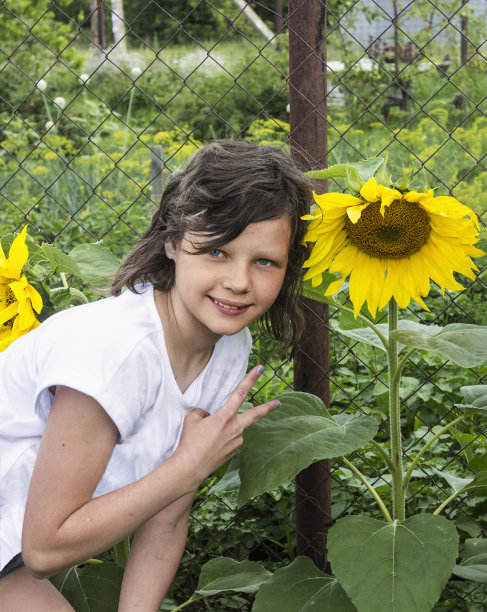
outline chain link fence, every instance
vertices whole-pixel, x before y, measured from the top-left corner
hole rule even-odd
[[[121,260],[144,230],[166,180],[204,141],[214,138],[246,138],[287,148],[292,137],[289,121],[289,25],[293,21],[286,1],[189,0],[185,2],[100,0],[4,1],[0,2],[0,236],[28,224],[31,236],[68,249],[84,242],[101,241]],[[477,212],[485,240],[484,194],[487,190],[487,56],[485,3],[481,0],[328,0],[322,38],[310,52],[326,59],[327,86],[320,104],[326,104],[326,128],[327,144],[328,165],[388,154],[392,176],[422,172],[438,193],[452,195]],[[166,609],[188,598],[196,586],[200,567],[215,555],[265,561],[273,568],[296,555],[296,503],[292,484],[236,510],[235,493],[219,490],[216,476],[203,485],[194,505],[187,548]],[[337,330],[350,328],[352,322],[337,312],[315,312],[309,307],[314,334],[330,333],[329,363],[315,363],[315,385],[328,384],[334,410],[360,410],[386,421],[386,360],[380,350],[360,345]],[[425,355],[406,367],[402,389],[406,458],[423,445],[441,426],[459,400],[459,386],[483,382],[487,372],[484,367],[461,371],[446,361]],[[473,420],[468,426],[441,437],[424,467],[415,471],[408,492],[408,507],[418,513],[449,492],[444,474],[466,477],[487,467],[487,440],[482,423]],[[464,322],[487,323],[483,302],[486,289],[483,262],[477,281],[456,294],[431,290],[430,313],[412,307],[404,314],[426,323]],[[293,387],[293,362],[290,354],[254,331],[252,363],[263,362],[267,370],[254,398],[259,402]],[[372,497],[339,461],[331,462],[331,508],[318,508],[331,521],[355,509],[377,516]],[[485,535],[487,507],[482,495],[470,495],[453,503],[447,512],[465,538]],[[449,583],[437,610],[487,610],[485,586],[459,580]],[[373,452],[355,453],[352,460],[370,477],[375,488],[387,498],[389,483]],[[230,595],[222,599],[194,603],[187,610],[250,610],[250,597]],[[314,167],[324,167],[324,159],[313,159]],[[345,185],[330,184],[328,189],[343,190]],[[310,153],[305,143],[301,158]],[[303,495],[316,495],[310,488]]]

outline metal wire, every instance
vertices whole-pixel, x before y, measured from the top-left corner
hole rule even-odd
[[[140,168],[150,165],[151,147],[161,124],[178,139],[174,146],[163,149],[159,167],[163,177],[177,168],[187,147],[197,148],[205,126],[219,125],[213,136],[244,137],[258,119],[269,121],[278,145],[285,146],[289,135],[285,111],[276,116],[275,105],[288,92],[289,70],[275,63],[275,45],[283,45],[289,17],[283,14],[281,34],[267,41],[251,33],[242,9],[229,13],[230,2],[203,0],[193,2],[184,17],[177,19],[166,4],[148,0],[124,17],[125,41],[131,48],[127,58],[121,54],[122,42],[104,49],[88,27],[97,20],[97,5],[104,4],[106,27],[113,11],[110,3],[94,3],[78,17],[63,0],[51,1],[46,8],[24,14],[14,2],[0,1],[0,22],[18,30],[18,39],[0,47],[0,231],[16,231],[28,221],[32,233],[42,239],[63,245],[98,240],[111,244],[140,237],[153,209],[151,177]],[[485,75],[487,64],[484,15],[475,1],[455,3],[450,13],[441,1],[412,0],[392,3],[357,0],[329,3],[327,43],[329,164],[351,157],[357,160],[401,149],[444,193],[451,193],[486,169],[487,148],[481,145],[472,149],[461,134],[475,119],[486,118],[487,103],[461,84],[464,71],[475,61]],[[295,504],[292,488],[275,495],[267,495],[237,511],[232,495],[199,495],[192,516],[192,533],[180,572],[177,597],[189,596],[195,587],[200,565],[217,554],[266,561],[270,567],[289,560],[291,542],[286,542],[283,524],[295,532]],[[376,385],[387,387],[385,365],[376,351],[372,362],[364,358],[356,343],[339,335],[333,322],[338,314],[332,311],[330,371],[321,370],[322,377],[331,381],[333,410],[370,412]],[[430,437],[435,428],[447,422],[456,400],[456,390],[436,381],[449,367],[447,363],[417,361],[408,369],[408,376],[419,381],[402,400],[405,422],[416,422],[417,437],[407,440],[405,460]],[[338,460],[332,463],[333,519],[358,510],[378,516],[368,491],[351,479]],[[421,322],[452,320],[485,323],[475,306],[475,287],[486,288],[483,277],[474,285],[468,282],[464,294],[449,294],[433,317],[413,308],[406,313]],[[257,336],[254,357],[272,371],[254,397],[292,388],[290,356]],[[437,452],[448,458],[441,469],[474,473],[465,453],[485,439],[485,427],[477,422],[470,422],[471,439],[444,437],[437,442]],[[439,475],[423,469],[410,489],[407,504],[412,511],[427,497],[436,499],[448,491]],[[174,25],[174,32],[155,46],[136,28],[145,11],[158,11]],[[486,524],[483,512],[471,516],[459,498],[447,511],[467,534],[485,534]],[[199,39],[192,24],[198,9],[211,10],[224,24],[211,42]],[[409,132],[426,120],[443,134],[438,142],[420,154],[409,143]],[[195,79],[206,72],[210,62],[228,80],[229,86],[206,100]],[[248,63],[235,69],[220,58],[219,46],[231,36],[247,49]],[[438,171],[437,159],[444,160],[451,145],[466,156],[464,172],[451,179]],[[352,456],[374,485],[388,488],[384,470],[364,451]],[[235,122],[223,105],[236,94],[243,94],[254,106],[254,112]],[[41,32],[44,23],[55,18],[65,25],[71,36],[53,48]],[[274,78],[274,88],[261,99],[250,78],[261,62]],[[431,36],[420,38],[409,21],[414,10],[421,8],[431,12]],[[185,52],[201,54],[187,69],[168,55],[181,36],[186,40]],[[446,124],[437,117],[434,104],[450,87],[455,113]],[[423,99],[414,87],[425,78],[420,65],[434,70],[441,80]],[[271,0],[248,3],[272,26],[281,14]],[[201,106],[196,119],[174,117],[174,108],[189,96]],[[78,82],[61,106],[52,83],[62,83],[55,70],[63,70],[64,79]],[[464,591],[447,591],[456,600],[450,610],[467,610],[476,585]],[[385,22],[381,30],[375,29],[365,44],[356,26],[367,10],[371,24]],[[372,129],[387,134],[373,149],[357,134],[373,122]],[[66,59],[74,46],[91,50],[92,61],[83,66]],[[160,93],[149,84],[162,70],[173,79],[173,90]],[[425,398],[429,392],[443,405],[440,418],[430,419]],[[119,94],[107,102],[98,82],[108,74]],[[445,35],[454,35],[460,48],[450,49],[451,58],[439,57]],[[123,135],[123,147],[106,148],[107,135],[117,130]],[[133,103],[150,111],[145,126],[134,119]],[[232,609],[250,610],[249,597],[230,597]],[[484,38],[468,33],[465,24],[483,20]],[[204,516],[216,511],[227,518],[216,525],[205,523]],[[129,67],[144,51],[147,59],[137,74]],[[469,374],[481,383],[487,375],[485,368],[474,368]],[[43,56],[33,70],[26,58],[29,52]],[[371,92],[358,79],[379,76]],[[387,416],[379,429],[383,440],[387,435]],[[203,611],[209,604],[197,603],[186,609]],[[49,107],[53,123],[47,127],[43,118]],[[341,58],[334,57],[345,44],[349,51]],[[126,195],[114,198],[114,184]],[[91,109],[89,123],[80,113]],[[100,225],[91,223],[92,215],[99,215]],[[464,16],[466,8],[473,10],[467,23]],[[311,103],[311,112],[320,112],[317,105]],[[42,79],[50,84],[44,91]],[[483,226],[483,209],[478,212]],[[234,541],[242,542],[236,551]]]

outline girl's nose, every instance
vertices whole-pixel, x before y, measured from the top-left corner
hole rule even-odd
[[[236,294],[240,294],[248,292],[250,289],[251,283],[250,276],[250,272],[246,264],[234,264],[236,265],[229,266],[227,270],[222,282],[223,287],[230,290]]]

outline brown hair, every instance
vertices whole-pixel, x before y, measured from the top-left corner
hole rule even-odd
[[[161,201],[144,236],[119,269],[111,288],[112,294],[119,295],[124,285],[136,293],[136,283],[152,283],[155,289],[167,292],[173,287],[175,275],[174,261],[166,256],[165,244],[169,242],[178,245],[186,233],[204,233],[207,240],[203,251],[219,248],[234,239],[251,223],[272,219],[287,217],[291,224],[291,240],[288,265],[281,290],[276,300],[260,322],[273,338],[288,345],[295,344],[302,328],[302,315],[300,307],[299,289],[302,278],[302,265],[306,256],[306,248],[301,244],[307,224],[300,218],[309,212],[312,196],[311,182],[297,167],[289,155],[274,147],[261,146],[245,141],[229,141],[213,141],[195,153],[185,169],[172,174],[163,193]]]

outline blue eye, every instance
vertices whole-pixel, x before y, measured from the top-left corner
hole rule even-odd
[[[209,251],[208,254],[213,257],[219,257],[223,256],[223,252],[219,249],[213,249]]]
[[[257,260],[258,265],[263,266],[268,266],[272,265],[272,262],[269,260],[267,259],[261,258]]]

